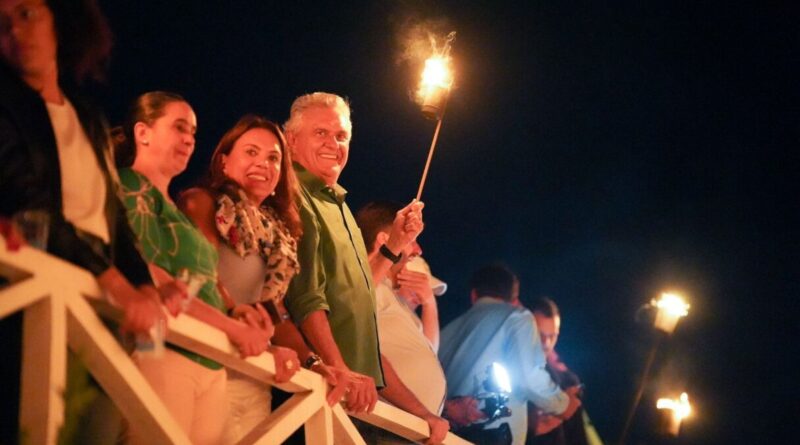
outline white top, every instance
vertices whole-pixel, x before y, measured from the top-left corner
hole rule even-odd
[[[71,103],[65,97],[63,105],[46,102],[58,149],[64,218],[76,227],[100,238],[108,244],[110,238],[108,224],[105,213],[105,205],[107,192],[105,180],[90,142]]]
[[[441,413],[446,390],[445,376],[436,354],[422,331],[421,323],[414,313],[393,293],[389,279],[376,286],[377,316],[380,350],[388,358],[400,379],[428,410],[435,414]]]

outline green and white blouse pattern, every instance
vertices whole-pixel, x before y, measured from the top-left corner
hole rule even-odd
[[[218,254],[215,248],[183,213],[156,188],[146,177],[127,167],[119,172],[121,184],[120,193],[126,209],[128,221],[138,240],[139,247],[145,261],[157,265],[173,276],[180,276],[183,270],[205,278],[205,284],[200,288],[197,297],[224,313],[225,306],[217,288],[217,270]],[[186,356],[210,368],[218,368],[222,365],[187,351],[180,351]]]

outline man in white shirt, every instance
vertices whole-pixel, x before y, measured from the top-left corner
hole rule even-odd
[[[400,286],[395,289],[395,295],[401,297],[406,306],[411,310],[417,323],[421,328],[424,335],[430,342],[434,351],[438,352],[440,336],[440,330],[436,297],[443,295],[447,289],[447,284],[433,275],[428,264],[421,255],[421,247],[416,256],[411,256],[408,260],[403,271],[399,275]],[[419,308],[420,316],[416,315]]]
[[[431,281],[427,273],[406,268],[408,262],[423,252],[415,240],[406,247],[381,283],[376,283],[377,315],[380,350],[391,362],[400,379],[431,412],[440,414],[446,390],[446,384],[444,374],[436,354],[438,347],[438,313]],[[356,213],[356,220],[362,232],[370,256],[379,254],[378,249],[386,242],[395,214],[403,207],[389,202],[372,202]],[[422,306],[422,320],[410,309],[408,301]],[[427,320],[428,330],[424,329]]]
[[[506,369],[511,382],[506,382],[510,387],[508,405],[510,416],[493,417],[475,429],[483,439],[465,438],[485,444],[490,433],[497,434],[497,439],[506,440],[505,431],[509,431],[514,445],[524,445],[527,433],[527,402],[532,402],[545,413],[559,416],[562,420],[570,418],[581,404],[575,396],[577,390],[563,391],[554,383],[545,369],[546,362],[539,335],[532,315],[528,310],[512,305],[519,295],[519,282],[515,274],[504,266],[495,264],[479,268],[470,279],[472,308],[448,324],[442,331],[442,340],[439,357],[448,380],[448,397],[452,399],[467,396],[478,398],[486,391],[487,372],[498,364]],[[456,435],[465,433],[456,429]]]

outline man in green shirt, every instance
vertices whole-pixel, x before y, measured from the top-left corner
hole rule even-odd
[[[399,379],[388,361],[379,354],[373,282],[381,280],[407,244],[413,241],[422,230],[421,202],[413,202],[398,213],[386,244],[372,257],[368,256],[361,233],[344,199],[346,192],[337,182],[348,158],[352,129],[349,106],[340,96],[326,93],[314,93],[298,97],[292,105],[290,117],[285,126],[286,136],[300,184],[300,214],[303,225],[303,236],[297,249],[301,270],[291,283],[285,303],[293,319],[313,348],[325,362],[338,370],[341,377],[347,380],[347,408],[354,412],[372,411],[377,400],[377,388],[381,388],[381,395],[397,406],[426,420],[431,428],[430,444],[441,441],[448,430],[447,422],[426,409]]]

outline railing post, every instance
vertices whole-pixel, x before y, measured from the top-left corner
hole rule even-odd
[[[101,385],[130,423],[135,424],[139,433],[156,443],[189,444],[188,438],[152,388],[117,341],[105,327],[87,301],[77,293],[69,300],[68,337],[70,347]]]
[[[66,386],[66,310],[62,295],[54,294],[27,307],[24,312],[20,418],[20,430],[23,442],[34,444],[55,444],[64,419],[64,402],[63,398]]]
[[[338,445],[367,445],[348,415],[345,411],[342,406],[337,404],[332,408],[335,443]]]
[[[325,403],[319,410],[306,421],[305,426],[305,442],[308,444],[333,445],[333,423],[331,410]]]
[[[55,445],[64,416],[64,392],[66,383],[66,342],[72,348],[128,419],[141,427],[154,443],[188,443],[188,439],[128,356],[104,326],[84,297],[99,300],[100,291],[94,278],[87,271],[27,246],[14,253],[6,250],[4,242],[0,242],[0,274],[13,283],[0,290],[0,318],[25,307],[22,391],[20,423],[25,443]],[[242,444],[280,443],[305,423],[307,444],[361,445],[365,442],[340,404],[330,408],[326,404],[326,384],[319,375],[303,369],[286,383],[273,382],[275,359],[267,354],[242,360],[222,332],[186,315],[169,319],[167,341],[208,357],[253,378],[265,381],[295,394],[241,440]],[[379,401],[374,412],[355,416],[376,426],[415,440],[425,439],[429,433],[427,424],[420,418]],[[447,445],[460,445],[469,443],[449,433],[443,442]]]

